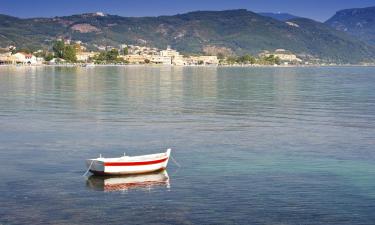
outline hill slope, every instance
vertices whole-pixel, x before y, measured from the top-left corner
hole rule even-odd
[[[136,18],[97,14],[93,13],[63,17],[47,18],[21,19],[2,15],[0,19],[0,45],[14,44],[18,47],[30,47],[51,46],[51,41],[58,37],[63,37],[82,41],[90,46],[97,45],[109,45],[116,46],[122,43],[148,45],[163,48],[169,45],[183,52],[198,53],[208,49],[223,49],[240,54],[251,53],[256,54],[264,50],[274,50],[280,48],[286,49],[299,54],[311,55],[329,61],[358,63],[358,62],[374,60],[375,56],[375,49],[351,37],[324,24],[306,19],[297,18],[285,22],[262,16],[246,10],[227,10],[225,11],[200,11],[172,16],[148,17],[140,17]]]
[[[326,25],[327,24],[333,27],[338,30],[343,31],[355,36],[368,43],[375,46],[375,7],[367,7],[369,8],[349,9],[343,10],[336,13],[333,17],[326,21]]]
[[[280,21],[287,21],[292,19],[299,18],[298,16],[295,16],[291,14],[285,13],[271,13],[265,12],[263,13],[257,13],[260,15],[273,18]]]

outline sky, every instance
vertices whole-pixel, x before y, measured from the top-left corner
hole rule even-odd
[[[375,0],[278,0],[56,0],[0,0],[0,14],[5,14],[23,18],[64,16],[68,15],[99,11],[104,13],[125,16],[148,16],[171,15],[199,10],[214,10],[237,9],[241,8],[256,12],[276,12],[290,13],[298,16],[310,18],[319,21],[324,21],[333,16],[335,12],[342,9],[375,6]]]

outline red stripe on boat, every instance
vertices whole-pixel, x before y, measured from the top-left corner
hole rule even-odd
[[[151,161],[132,162],[106,162],[105,161],[104,166],[133,166],[148,165],[161,163],[167,160],[168,158],[168,157],[163,159]]]

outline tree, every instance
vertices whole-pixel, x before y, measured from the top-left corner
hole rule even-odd
[[[123,50],[123,55],[128,55],[128,47],[125,47]]]
[[[107,59],[109,61],[115,61],[117,58],[119,54],[118,50],[116,49],[111,49],[111,50],[107,52],[106,60]]]
[[[237,60],[238,63],[250,64],[254,64],[256,60],[254,57],[248,54],[245,55],[240,57]]]
[[[100,55],[95,56],[95,60],[100,61],[106,61],[107,55],[107,53],[103,51],[98,54]]]
[[[96,62],[97,63],[104,63],[108,62],[115,63],[122,63],[125,61],[117,56],[119,56],[119,53],[117,49],[113,49],[109,51],[103,51],[98,55],[93,58]]]
[[[220,60],[224,59],[225,57],[224,53],[221,52],[217,54],[217,58]]]
[[[49,53],[45,55],[44,58],[45,61],[51,61],[53,58],[54,57],[52,53]]]
[[[234,64],[237,60],[237,58],[233,56],[229,56],[228,58],[227,56],[227,63],[230,64]]]
[[[53,50],[55,55],[55,57],[59,58],[63,58],[64,54],[65,46],[64,42],[60,40],[61,41],[56,41],[53,46]]]
[[[33,51],[28,48],[22,48],[15,51],[18,52],[22,52],[27,54],[31,54],[32,52]]]
[[[65,47],[63,53],[63,59],[64,59],[70,62],[76,62],[77,60],[76,54],[76,50],[73,45],[68,45],[66,46]]]
[[[272,55],[268,55],[270,56],[266,56],[263,58],[263,62],[264,60],[265,64],[269,64],[273,65],[276,64],[280,64],[280,58],[276,56]]]

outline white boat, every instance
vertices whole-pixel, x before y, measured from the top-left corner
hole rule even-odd
[[[147,155],[135,156],[125,156],[114,158],[105,158],[101,157],[93,159],[88,159],[86,162],[87,167],[90,172],[96,175],[117,175],[136,174],[147,173],[166,169],[169,159],[171,153],[171,149],[167,149],[166,153],[151,154]]]
[[[109,192],[112,191],[127,191],[133,189],[149,190],[156,187],[164,187],[169,188],[170,186],[169,181],[169,177],[166,170],[162,170],[164,171],[145,174],[134,175],[120,176],[99,176],[93,175],[88,178],[86,182],[88,188],[93,190]]]

